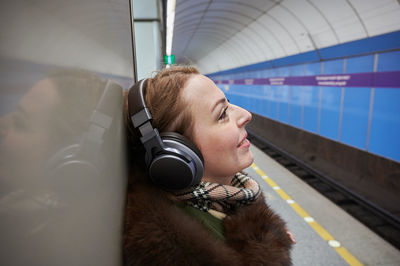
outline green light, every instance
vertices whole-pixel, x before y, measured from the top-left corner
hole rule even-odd
[[[172,55],[165,55],[164,58],[164,63],[167,64],[175,64],[175,57],[172,53]]]

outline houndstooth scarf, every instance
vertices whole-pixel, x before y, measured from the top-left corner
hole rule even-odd
[[[244,173],[237,173],[232,180],[230,185],[224,185],[208,182],[202,182],[197,186],[182,191],[174,192],[175,197],[180,201],[206,212],[212,209],[221,212],[227,212],[235,209],[236,207],[249,204],[258,198],[261,192],[258,183]]]

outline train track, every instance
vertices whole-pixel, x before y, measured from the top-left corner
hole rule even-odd
[[[331,178],[314,169],[305,163],[284,151],[257,134],[250,130],[247,130],[252,143],[287,169],[304,181],[344,210],[398,249],[400,249],[400,220],[385,210],[381,208],[372,202],[367,200],[359,195],[348,189]]]

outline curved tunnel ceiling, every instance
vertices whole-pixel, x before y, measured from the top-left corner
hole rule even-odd
[[[202,73],[209,73],[296,54],[395,31],[400,30],[400,1],[389,0],[284,0],[176,0],[176,12],[172,50],[178,64],[196,64]]]

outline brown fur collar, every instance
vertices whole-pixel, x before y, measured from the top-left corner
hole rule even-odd
[[[226,242],[219,241],[198,221],[185,213],[169,200],[166,193],[149,185],[137,185],[128,192],[124,233],[124,265],[291,265],[290,254],[291,242],[285,230],[285,224],[277,215],[272,212],[261,197],[251,205],[242,207],[232,215],[228,215],[223,221],[224,225]]]

